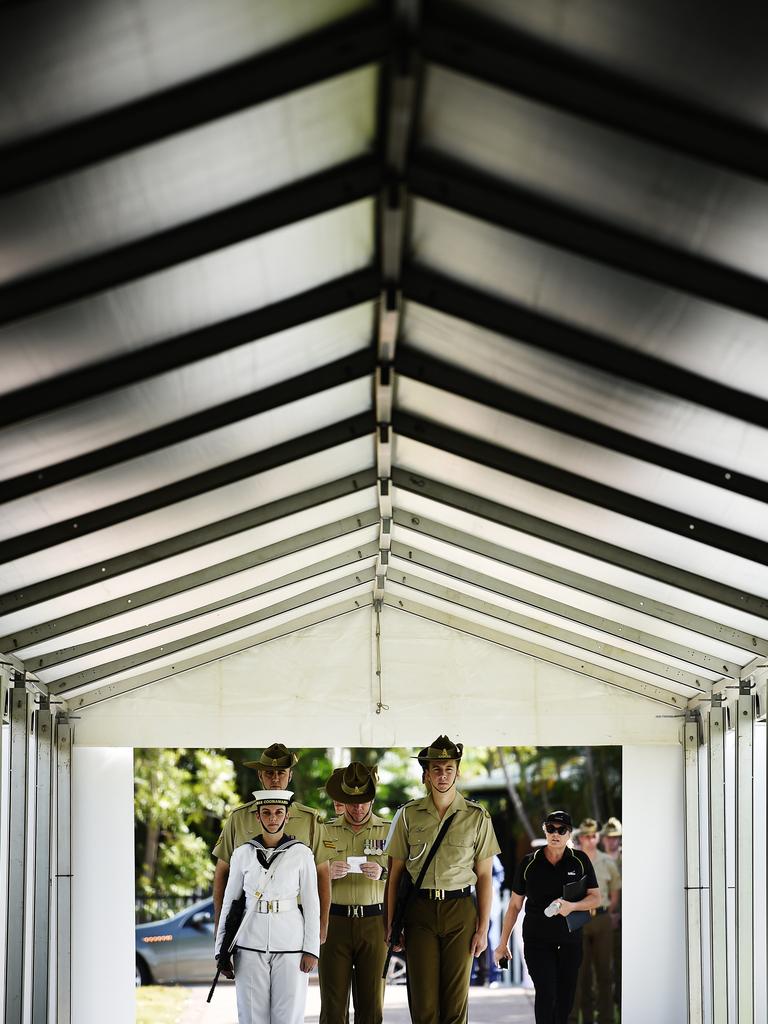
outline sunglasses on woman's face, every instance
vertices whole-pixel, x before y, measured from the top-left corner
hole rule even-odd
[[[560,826],[548,823],[545,823],[544,827],[547,833],[552,834],[556,833],[562,836],[566,835],[569,830],[566,826]]]

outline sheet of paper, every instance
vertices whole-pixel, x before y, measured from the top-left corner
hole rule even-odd
[[[349,873],[362,873],[361,866],[368,859],[364,856],[350,856],[346,859],[349,865]]]

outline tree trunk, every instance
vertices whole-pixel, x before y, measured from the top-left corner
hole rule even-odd
[[[603,822],[598,782],[594,766],[594,761],[591,747],[583,747],[586,769],[589,780],[592,797],[592,803],[593,813],[595,820],[601,823]]]
[[[159,845],[160,829],[158,825],[154,820],[147,824],[147,830],[145,846],[145,854],[142,869],[142,873],[149,883],[153,885],[156,873]]]
[[[518,818],[531,841],[537,838],[523,805],[516,787],[513,781],[501,747],[497,747],[496,750],[499,763],[505,778],[506,787]]]

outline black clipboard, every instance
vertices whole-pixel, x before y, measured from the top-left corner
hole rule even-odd
[[[577,902],[585,898],[587,891],[586,877],[582,876],[580,879],[564,884],[563,889],[563,898],[569,902]],[[565,917],[569,932],[574,932],[581,928],[592,916],[589,911],[578,910],[572,912]]]

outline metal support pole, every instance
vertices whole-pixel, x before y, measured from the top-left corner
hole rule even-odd
[[[729,1024],[728,972],[727,895],[725,798],[725,738],[728,722],[728,711],[720,695],[713,695],[711,709],[708,714],[709,730],[708,758],[709,820],[709,864],[711,959],[711,976],[712,1024]]]
[[[35,714],[34,725],[36,768],[35,814],[34,911],[33,947],[32,1024],[47,1024],[50,956],[50,894],[51,890],[50,865],[52,738],[53,717],[47,700],[42,700],[40,708]]]
[[[700,720],[696,712],[686,715],[683,734],[684,774],[686,927],[688,1024],[703,1024],[703,969],[701,919],[701,862],[700,839],[699,788],[700,773],[699,758],[701,738]]]
[[[736,740],[736,869],[737,1017],[739,1024],[754,1024],[754,861],[753,844],[754,822],[754,728],[756,712],[756,701],[752,679],[740,681],[737,709]]]
[[[28,761],[31,697],[26,689],[24,672],[15,672],[10,697],[10,784],[8,818],[8,880],[6,910],[5,995],[5,1024],[22,1024],[24,995],[26,912],[25,902],[26,884],[27,812],[28,792]]]
[[[56,1018],[57,1024],[70,1024],[71,1018],[71,793],[71,765],[72,727],[65,714],[56,720],[56,794],[57,806],[56,860],[57,900],[56,921],[57,935]]]

